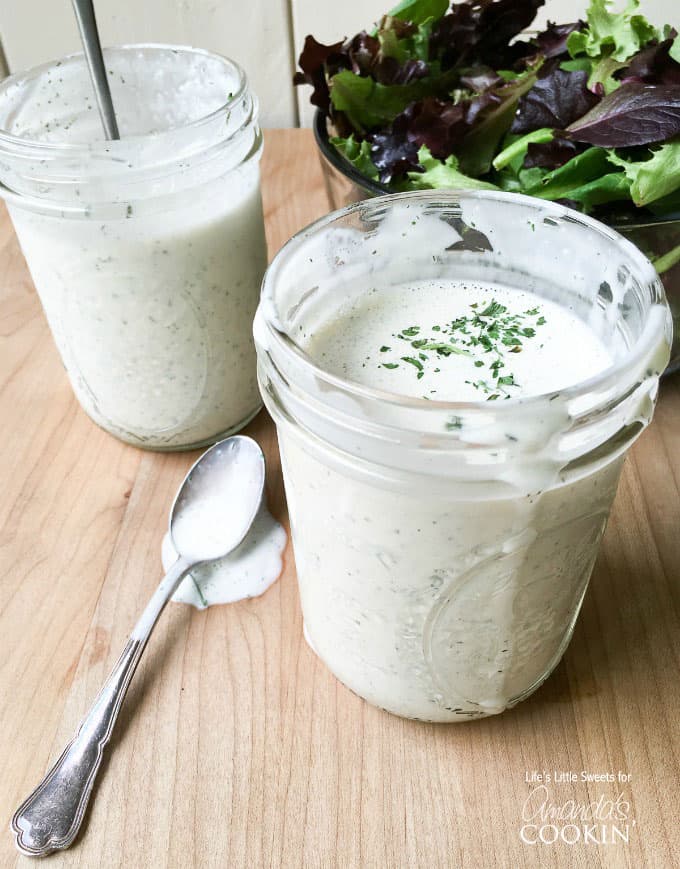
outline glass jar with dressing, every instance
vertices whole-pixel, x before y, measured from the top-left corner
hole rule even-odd
[[[124,441],[146,448],[168,450],[205,445],[244,426],[260,408],[251,326],[267,259],[259,179],[262,140],[257,121],[257,104],[241,67],[229,60],[197,49],[157,45],[137,45],[105,50],[105,61],[122,139],[105,142],[84,59],[80,54],[7,78],[0,86],[0,187],[71,384],[83,408],[96,423]]]
[[[668,362],[671,326],[663,289],[653,267],[635,247],[607,227],[556,204],[496,192],[425,192],[379,197],[326,216],[294,237],[278,254],[266,274],[255,324],[259,380],[265,402],[277,424],[306,635],[312,647],[340,680],[368,701],[398,715],[431,721],[458,721],[499,713],[531,694],[558,663],[571,637],[615,493],[625,452],[651,419],[660,374]]]

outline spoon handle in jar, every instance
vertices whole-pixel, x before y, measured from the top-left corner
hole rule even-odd
[[[86,60],[106,138],[110,140],[116,140],[120,138],[115,112],[105,69],[94,9],[93,0],[72,0]]]
[[[18,850],[29,856],[45,856],[53,851],[68,848],[77,837],[103,756],[104,748],[109,741],[122,703],[152,630],[162,610],[181,581],[193,566],[183,558],[179,558],[166,575],[151,598],[135,627],[119,659],[72,740],[43,780],[19,807],[12,818],[12,828]]]

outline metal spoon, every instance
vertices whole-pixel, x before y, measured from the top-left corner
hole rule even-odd
[[[106,139],[120,139],[119,132],[108,81],[106,74],[93,4],[93,0],[73,0],[73,6],[88,67]]]
[[[184,577],[199,564],[223,557],[236,548],[246,536],[259,509],[264,490],[265,470],[263,453],[256,442],[245,436],[235,436],[215,444],[192,466],[177,493],[170,512],[169,530],[173,545],[179,556],[154,593],[133,630],[120,658],[72,740],[41,783],[17,810],[11,821],[18,851],[30,856],[44,856],[55,850],[68,848],[76,838],[103,755],[103,750],[111,736],[117,716],[145,646],[161,612]]]

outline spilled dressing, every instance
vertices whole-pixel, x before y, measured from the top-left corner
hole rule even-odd
[[[282,557],[287,538],[284,528],[277,522],[263,503],[244,541],[231,553],[223,558],[196,568],[181,584],[171,599],[176,602],[189,604],[200,610],[212,605],[231,603],[261,595],[276,581],[282,571]],[[162,543],[162,567],[167,571],[178,557],[167,532]]]

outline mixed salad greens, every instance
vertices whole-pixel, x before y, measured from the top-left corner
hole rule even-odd
[[[397,190],[441,187],[502,189],[559,201],[583,211],[600,213],[612,203],[627,203],[660,214],[680,213],[680,40],[674,27],[655,28],[638,12],[639,0],[629,0],[623,12],[611,12],[609,0],[591,0],[585,21],[548,25],[545,31],[529,38],[521,36],[546,0],[467,0],[450,5],[448,0],[403,0],[371,30],[329,46],[307,36],[294,82],[313,85],[311,101],[328,118],[336,134],[330,141],[364,176]]]

